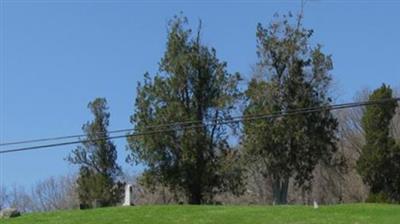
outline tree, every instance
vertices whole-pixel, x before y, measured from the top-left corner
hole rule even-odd
[[[141,132],[165,130],[169,132],[155,133],[149,135],[129,137],[128,141],[131,152],[130,158],[132,162],[142,162],[147,166],[144,175],[149,183],[156,181],[176,192],[183,192],[187,197],[188,202],[192,204],[208,203],[216,192],[233,190],[236,186],[240,169],[231,169],[232,165],[228,161],[237,159],[237,150],[232,150],[228,142],[229,125],[217,125],[209,122],[221,119],[229,119],[239,96],[237,85],[239,78],[239,74],[231,74],[226,71],[227,64],[217,58],[215,49],[204,46],[201,42],[201,25],[193,38],[191,29],[186,29],[187,18],[177,16],[170,22],[166,51],[160,63],[160,72],[151,79],[149,74],[145,74],[144,84],[139,83],[137,90],[137,96],[134,113],[131,117],[131,122],[134,126],[135,132]],[[147,127],[161,124],[178,122],[171,126],[153,129]],[[197,121],[190,123],[178,123],[182,121]]]
[[[101,207],[114,205],[122,199],[123,188],[122,183],[117,180],[121,174],[121,170],[116,162],[117,156],[116,146],[107,138],[109,137],[107,128],[109,124],[110,113],[108,112],[107,101],[103,98],[96,98],[94,101],[89,103],[88,107],[94,115],[94,120],[85,124],[82,128],[86,136],[81,145],[77,147],[67,159],[70,163],[80,165],[79,176],[77,180],[79,200],[82,205],[86,207],[99,206]]]
[[[31,191],[26,191],[24,187],[15,184],[8,188],[2,185],[0,187],[0,210],[8,207],[15,208],[22,212],[39,212],[57,210],[73,209],[78,207],[79,204],[77,199],[75,185],[75,177],[71,176],[61,176],[57,177],[51,177],[38,182],[33,186]]]
[[[34,211],[46,211],[61,210],[78,208],[79,204],[79,200],[77,196],[76,181],[76,176],[60,176],[58,177],[51,177],[44,180],[40,181],[33,187],[31,197],[34,204]]]
[[[311,47],[309,41],[314,31],[303,28],[300,15],[295,24],[291,23],[292,15],[290,14],[272,23],[266,28],[259,24],[257,28],[258,49],[257,53],[260,60],[258,65],[264,72],[265,76],[258,75],[252,79],[246,92],[247,104],[244,114],[248,116],[259,114],[285,113],[303,108],[327,106],[332,102],[328,92],[331,79],[329,71],[333,68],[331,56],[323,54],[321,46]],[[297,186],[305,189],[309,189],[309,184],[313,177],[312,173],[316,165],[323,160],[328,162],[332,159],[332,155],[336,150],[336,137],[337,121],[328,109],[315,112],[269,119],[250,121],[244,123],[244,131],[243,142],[250,165],[256,163],[261,164],[260,172],[266,177],[271,178],[274,203],[281,204],[286,204],[289,184],[289,180],[293,178]]]
[[[31,212],[35,210],[34,205],[34,203],[29,193],[28,194],[24,187],[13,184],[9,190],[8,191],[8,196],[6,205],[11,208],[16,208],[21,212],[25,213],[26,212]]]
[[[3,210],[1,209],[6,208],[8,201],[9,197],[7,188],[3,185],[0,185],[0,210]]]
[[[400,146],[396,144],[395,140],[390,134],[390,126],[396,110],[397,102],[394,100],[380,104],[370,105],[366,107],[366,110],[362,118],[362,124],[365,135],[365,144],[362,149],[360,157],[357,163],[357,167],[359,172],[362,177],[364,182],[368,184],[370,188],[370,198],[379,194],[388,200],[400,202]],[[393,99],[393,92],[391,88],[383,84],[380,88],[376,89],[369,97],[370,101],[385,99]]]

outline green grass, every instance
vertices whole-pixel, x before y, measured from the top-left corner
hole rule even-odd
[[[345,205],[322,206],[318,209],[306,206],[189,206],[185,205],[161,206],[146,206],[124,207],[105,208],[81,211],[81,210],[26,214],[17,218],[5,220],[0,220],[0,223],[9,224],[33,224],[37,223],[44,224],[70,224],[74,223],[95,224],[127,223],[150,224],[180,224],[184,223],[197,224],[215,223],[222,224],[301,224],[339,224],[343,223],[350,224],[385,224],[387,223],[400,224],[400,205],[368,204],[349,204]]]

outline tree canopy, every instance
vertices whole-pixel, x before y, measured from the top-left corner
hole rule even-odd
[[[362,126],[364,130],[366,142],[361,151],[361,154],[357,164],[358,171],[362,177],[364,182],[368,184],[370,188],[371,197],[381,194],[384,199],[390,201],[400,201],[400,146],[396,144],[395,140],[390,134],[390,125],[395,113],[397,105],[398,106],[397,102],[394,100],[382,104],[368,105],[362,118]],[[376,89],[369,97],[369,101],[393,99],[393,90],[388,86],[383,84],[380,88]]]
[[[82,144],[75,149],[67,159],[70,163],[75,164],[80,166],[79,172],[79,176],[77,180],[79,200],[83,207],[109,206],[118,204],[122,197],[122,183],[117,180],[121,174],[121,169],[116,162],[117,156],[116,148],[113,142],[108,139],[109,135],[107,130],[109,123],[110,114],[108,110],[106,98],[97,98],[88,104],[88,107],[94,116],[94,120],[85,124],[82,128],[86,136]]]
[[[286,113],[300,109],[326,106],[330,104],[329,89],[331,78],[330,72],[333,67],[331,56],[323,53],[320,45],[311,48],[310,39],[314,31],[302,28],[301,17],[293,22],[293,16],[290,14],[281,18],[279,17],[267,27],[259,24],[257,28],[259,67],[262,73],[254,77],[251,81],[246,92],[247,104],[244,115]],[[276,118],[244,122],[244,129],[243,144],[250,163],[257,163],[262,165],[260,171],[263,175],[271,178],[274,202],[280,204],[287,204],[287,194],[290,179],[293,178],[297,186],[307,187],[312,178],[312,173],[316,165],[323,160],[329,161],[332,155],[336,150],[336,136],[337,122],[333,115],[327,109],[314,112]]]
[[[145,81],[137,86],[137,98],[135,104],[135,112],[130,118],[136,132],[143,132],[151,130],[169,130],[151,135],[128,137],[131,161],[141,162],[146,165],[145,180],[150,183],[156,181],[168,187],[175,192],[183,192],[190,204],[197,204],[210,202],[216,192],[236,189],[239,172],[234,167],[233,161],[237,159],[236,151],[232,149],[228,142],[228,136],[229,128],[235,125],[218,125],[211,122],[220,119],[229,119],[235,107],[235,103],[240,95],[237,85],[240,78],[239,74],[232,74],[227,71],[227,63],[219,60],[216,55],[216,49],[205,46],[201,41],[201,22],[196,33],[186,27],[188,23],[186,17],[176,16],[169,24],[167,45],[164,55],[160,62],[159,67],[160,72],[152,78],[149,74],[145,74]],[[154,126],[175,122],[175,124],[168,127],[148,128]],[[183,121],[195,121],[187,123],[180,123]]]

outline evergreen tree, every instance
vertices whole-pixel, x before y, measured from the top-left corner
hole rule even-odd
[[[395,114],[397,102],[395,100],[384,103],[367,106],[364,114],[362,118],[362,126],[364,130],[366,142],[362,149],[360,157],[357,164],[357,168],[365,183],[369,185],[370,189],[371,197],[379,195],[387,200],[400,202],[400,147],[393,138],[389,133],[390,127],[390,123]],[[370,101],[385,99],[393,99],[392,89],[390,87],[383,84],[380,88],[376,89],[369,97]]]
[[[137,97],[135,105],[135,111],[131,118],[136,132],[142,132],[158,130],[169,130],[171,131],[151,135],[135,136],[128,138],[132,161],[141,162],[147,166],[144,175],[147,183],[158,182],[168,187],[175,192],[183,192],[186,196],[189,204],[197,204],[210,202],[216,192],[234,190],[240,181],[239,170],[234,162],[237,158],[236,151],[231,149],[228,143],[227,126],[213,124],[206,126],[200,126],[218,119],[227,119],[231,117],[231,112],[239,95],[237,85],[239,78],[238,74],[231,74],[226,71],[226,63],[219,60],[214,49],[202,45],[200,35],[200,26],[193,38],[191,29],[186,29],[187,19],[182,17],[176,17],[170,22],[166,52],[160,63],[160,74],[155,75],[153,79],[146,73],[143,85],[139,83],[137,90]],[[148,126],[160,125],[177,122],[174,126],[155,129],[149,129]],[[178,123],[182,121],[197,121],[193,123]]]
[[[94,115],[94,120],[85,124],[82,128],[86,136],[81,145],[77,147],[67,159],[70,163],[75,164],[80,166],[79,175],[77,181],[80,203],[85,207],[102,207],[115,205],[121,201],[123,192],[122,183],[117,180],[121,174],[121,170],[116,162],[117,156],[116,146],[107,138],[109,137],[107,128],[109,124],[110,113],[106,110],[108,110],[106,99],[97,97],[94,101],[89,103],[88,107]]]
[[[285,113],[299,109],[326,106],[330,104],[331,100],[328,94],[328,89],[331,79],[329,72],[332,68],[331,56],[325,55],[321,50],[321,46],[311,47],[309,41],[313,32],[302,27],[300,16],[295,24],[291,23],[292,15],[290,14],[270,24],[266,29],[260,23],[257,28],[258,54],[260,61],[258,65],[263,73],[252,79],[246,92],[247,100],[247,107],[243,113],[247,116],[261,114]],[[337,121],[328,110],[262,120],[249,121],[244,123],[244,134],[243,141],[246,154],[251,164],[256,163],[260,164],[262,168],[260,171],[264,176],[272,179],[272,186],[274,203],[281,204],[287,204],[289,180],[293,179],[298,187],[309,188],[313,170],[320,161],[330,161],[333,153],[336,151],[335,134],[337,127]]]

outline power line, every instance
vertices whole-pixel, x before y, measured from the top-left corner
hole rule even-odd
[[[61,140],[75,138],[79,138],[87,136],[84,134],[74,134],[76,135],[71,135],[54,137],[35,139],[25,140],[21,141],[9,142],[1,143],[0,146],[4,146],[15,145],[31,143],[44,142]],[[187,125],[197,123],[201,123],[204,121],[192,120],[188,120],[190,121],[176,122],[166,124],[147,126],[143,128],[148,129],[155,128],[168,127],[172,127],[182,125]],[[373,102],[380,103],[377,101],[365,101],[363,102],[357,102],[341,104],[332,105],[332,107],[339,106],[345,106],[358,104],[360,103],[364,105],[369,102],[375,103]],[[132,131],[134,131],[134,128],[130,128],[126,129],[121,129],[110,131],[107,133],[111,134]],[[297,110],[306,110],[319,108],[323,108],[325,106],[317,106],[319,107],[314,107],[299,109]],[[237,119],[247,117],[245,116],[235,116],[230,119]],[[276,112],[269,115],[279,115],[282,113],[280,112]],[[250,117],[257,116],[262,116],[266,114],[262,114],[260,115],[250,115]],[[221,119],[214,119],[210,121],[218,121]],[[104,134],[100,132],[96,134]]]
[[[77,134],[75,135],[71,135],[54,137],[35,139],[25,140],[21,141],[9,142],[1,143],[0,146],[4,146],[15,145],[31,143],[43,142],[61,140],[74,138],[78,138],[86,136],[85,134]],[[131,128],[129,129],[121,129],[107,132],[111,134],[114,133],[125,132],[134,130]],[[101,132],[98,133],[101,134]]]
[[[91,141],[97,141],[105,139],[113,139],[125,137],[139,136],[144,135],[181,130],[192,128],[203,127],[213,125],[221,125],[231,123],[235,123],[250,120],[273,118],[284,116],[299,114],[305,113],[316,112],[323,110],[335,110],[362,106],[382,103],[395,100],[399,102],[400,98],[396,98],[394,99],[387,99],[372,101],[350,103],[315,107],[305,108],[289,111],[285,113],[265,114],[245,116],[241,116],[233,117],[225,121],[221,119],[216,119],[210,122],[196,126],[192,126],[168,129],[164,130],[148,131],[139,133],[122,135],[96,139],[92,140],[82,140],[67,142],[44,145],[35,146],[16,149],[6,150],[0,151],[2,153],[17,151],[24,151],[34,149],[51,147],[74,144],[83,143]],[[178,122],[159,125],[147,126],[143,128],[147,129],[152,128],[168,127],[172,126],[193,124],[198,123],[202,123],[202,121],[185,121],[183,122]],[[130,131],[134,129],[120,129],[122,130],[111,131],[109,132],[113,132]],[[77,136],[86,136],[84,135],[74,135]],[[56,139],[62,138],[61,136]]]
[[[8,142],[0,143],[0,147],[3,146],[17,145],[24,144],[32,143],[43,142],[53,141],[69,139],[76,138],[84,137],[87,135],[83,134],[77,134],[73,135],[61,136],[53,137],[43,138],[24,140],[20,141]],[[126,129],[120,129],[107,132],[110,134],[125,132],[134,130],[133,128],[130,128]],[[177,125],[175,124],[165,124],[169,126],[172,125]],[[145,128],[153,128],[152,126],[148,126]],[[100,131],[98,134],[102,134]],[[193,121],[187,121],[190,122],[195,122]],[[153,127],[158,127],[157,125]],[[240,80],[243,81],[245,80]]]
[[[24,144],[31,143],[44,142],[62,140],[74,138],[79,138],[87,136],[84,134],[74,134],[76,135],[72,135],[53,137],[43,138],[26,140],[20,141],[10,142],[0,143],[0,146],[6,146]],[[176,122],[166,124],[147,126],[143,128],[147,129],[156,128],[166,127],[170,127],[182,125],[187,125],[195,123],[201,123],[204,121],[192,120],[188,120],[190,121]],[[122,129],[114,130],[107,132],[110,134],[119,133],[123,132],[134,131],[134,128],[129,128],[127,129]],[[332,107],[337,106],[345,106],[360,103],[364,104],[368,102],[375,102],[373,101],[366,101],[362,102],[357,102],[342,104],[332,105]],[[314,109],[319,108],[323,108],[320,106],[317,107],[305,108],[302,109],[304,110]],[[245,116],[235,116],[230,119],[237,119],[247,117]],[[282,113],[280,112],[276,112],[269,115],[279,115]],[[210,121],[218,121],[221,119],[214,119]],[[251,117],[255,116],[259,116],[261,115],[250,115]],[[100,132],[96,134],[104,134]],[[266,114],[262,114],[261,117],[262,116]]]
[[[143,127],[146,129],[156,128],[173,127],[169,129],[165,129],[140,132],[136,133],[112,136],[102,138],[81,140],[57,143],[12,149],[0,151],[0,154],[38,149],[83,143],[92,142],[103,140],[116,139],[121,138],[142,136],[181,130],[206,127],[213,125],[222,125],[262,119],[266,119],[310,113],[328,110],[329,111],[363,106],[379,104],[394,101],[400,101],[400,98],[394,98],[392,99],[385,99],[369,101],[348,103],[314,107],[304,108],[283,112],[268,114],[264,114],[232,117],[228,119],[217,119],[204,123],[198,120],[192,121],[187,121],[170,123],[150,126]],[[70,136],[64,136],[53,138],[45,138],[46,140],[50,139],[52,140],[70,138],[73,136],[81,137],[86,135],[72,135]],[[115,133],[125,131],[132,131],[135,129],[122,129],[120,130],[111,131],[108,133]],[[16,142],[14,144],[26,142],[40,141],[44,139],[34,139],[36,140],[31,140]],[[197,124],[199,125],[189,126],[175,127],[181,125],[186,125]]]

